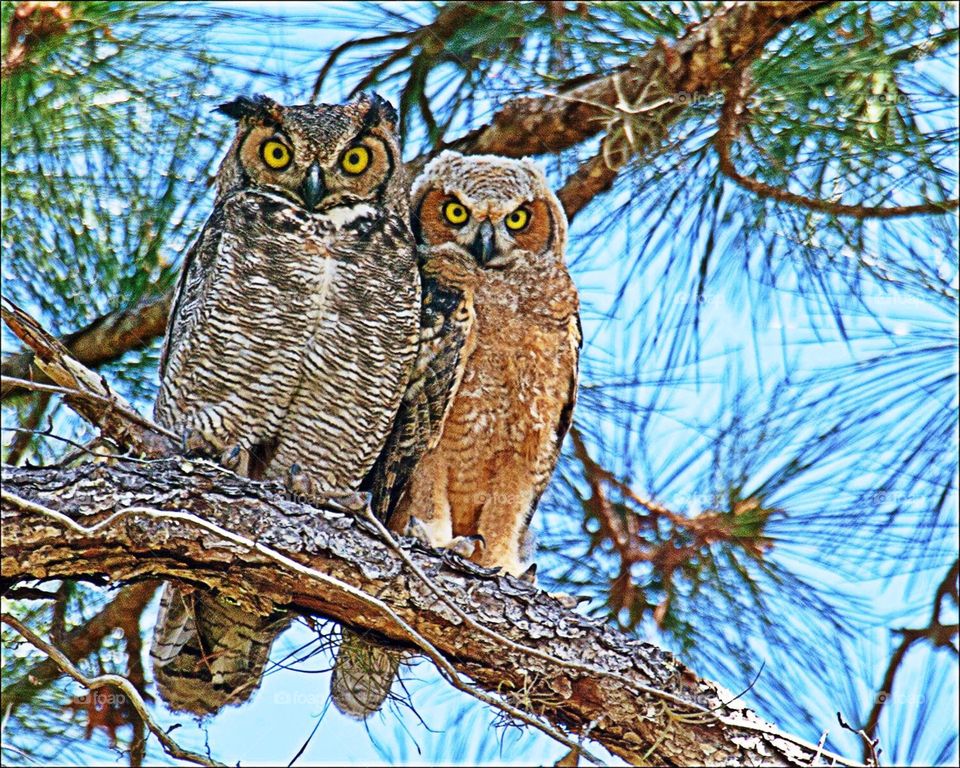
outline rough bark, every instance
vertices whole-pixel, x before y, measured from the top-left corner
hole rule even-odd
[[[645,92],[643,103],[649,105],[663,100],[661,105],[643,112],[644,122],[665,130],[686,108],[693,97],[717,91],[733,65],[742,66],[758,56],[765,45],[790,24],[829,4],[826,0],[788,0],[781,2],[747,2],[728,5],[689,29],[679,40],[671,44],[661,40],[648,51],[607,76],[600,77],[573,88],[561,89],[557,95],[514,99],[497,113],[491,123],[452,143],[449,147],[465,153],[491,153],[516,156],[560,152],[601,132],[618,103],[637,104]]]
[[[247,606],[279,605],[301,613],[328,616],[357,630],[374,630],[400,643],[408,640],[394,621],[347,590],[285,569],[261,552],[225,539],[188,521],[161,518],[144,511],[126,513],[92,534],[74,531],[52,517],[27,509],[9,494],[59,512],[88,527],[130,507],[193,514],[381,599],[475,684],[572,733],[587,736],[632,763],[810,765],[834,757],[779,732],[736,703],[725,703],[731,696],[652,645],[630,639],[601,622],[585,618],[527,583],[466,567],[450,558],[409,543],[408,555],[448,597],[480,624],[508,639],[591,669],[574,669],[509,647],[463,623],[359,518],[289,501],[275,485],[247,481],[204,462],[169,459],[141,464],[88,464],[71,470],[4,467],[2,576],[4,588],[25,581],[63,578],[126,582],[169,578],[222,591]],[[684,712],[697,714],[679,721],[670,715]]]

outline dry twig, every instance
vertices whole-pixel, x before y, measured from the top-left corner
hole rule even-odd
[[[65,346],[45,330],[27,313],[4,296],[0,308],[4,321],[17,336],[34,351],[37,365],[67,394],[67,402],[78,413],[118,444],[139,454],[154,457],[168,455],[172,452],[171,434],[140,416],[131,405],[110,389],[102,378],[72,358]],[[52,391],[39,386],[20,381],[16,385],[40,391]]]
[[[2,613],[0,618],[39,650],[46,654],[62,671],[91,691],[107,686],[119,689],[125,694],[140,718],[170,756],[199,765],[212,766],[222,766],[222,764],[182,748],[153,720],[142,697],[130,681],[120,675],[108,674],[90,678],[82,674],[70,660],[58,649],[40,638],[15,617],[7,613]]]
[[[936,214],[958,209],[960,203],[957,199],[911,205],[889,206],[871,206],[859,204],[846,204],[797,194],[743,174],[736,168],[731,156],[731,150],[747,112],[746,104],[749,91],[749,69],[744,67],[732,73],[725,89],[725,98],[714,142],[721,172],[741,186],[763,198],[767,198],[835,216],[844,216],[859,219],[877,218],[885,219],[923,214]]]

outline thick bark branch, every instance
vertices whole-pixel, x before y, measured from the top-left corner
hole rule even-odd
[[[765,45],[790,24],[829,4],[823,0],[731,3],[692,28],[672,45],[663,41],[612,74],[550,96],[514,99],[497,113],[490,124],[452,143],[450,148],[467,153],[491,153],[517,156],[559,152],[598,134],[618,104],[639,102],[644,91],[650,103],[668,98],[661,106],[644,112],[645,120],[665,126],[674,120],[690,101],[687,97],[716,92],[733,65],[748,62],[759,55]]]
[[[221,591],[252,608],[276,605],[304,613],[325,615],[357,629],[374,630],[401,643],[407,639],[394,621],[346,589],[281,568],[261,548],[273,548],[324,574],[377,597],[439,650],[460,673],[519,707],[573,733],[587,735],[626,760],[674,764],[735,763],[795,765],[814,763],[818,750],[776,730],[739,705],[723,703],[730,696],[651,645],[627,638],[605,624],[584,618],[526,583],[469,569],[414,544],[408,555],[444,593],[480,624],[510,640],[551,654],[558,662],[522,652],[468,626],[425,585],[361,519],[294,503],[277,494],[279,487],[244,480],[207,463],[172,459],[148,464],[86,465],[72,470],[4,468],[2,579],[6,587],[27,580],[64,578],[117,581],[171,578]],[[93,533],[76,531],[20,502],[18,498],[56,511],[88,527],[129,509]],[[181,517],[190,514],[258,543],[258,550],[224,538]]]

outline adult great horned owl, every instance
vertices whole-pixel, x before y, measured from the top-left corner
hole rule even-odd
[[[567,226],[564,211],[539,168],[530,161],[444,152],[426,166],[411,192],[412,226],[420,251],[423,292],[422,338],[415,371],[387,446],[370,479],[378,512],[395,532],[414,533],[435,547],[468,544],[475,562],[519,575],[527,568],[525,548],[531,518],[558,460],[561,444],[570,424],[576,393],[581,336],[577,292],[564,263]],[[331,684],[334,700],[342,712],[362,718],[377,710],[387,695],[400,658],[396,651],[365,643],[346,631]],[[481,547],[471,546],[481,536]]]
[[[378,96],[363,95],[346,105],[283,106],[265,97],[239,98],[218,108],[238,121],[238,132],[219,169],[215,208],[184,262],[161,361],[161,385],[154,412],[159,423],[184,433],[187,448],[217,457],[239,473],[255,478],[286,479],[297,492],[337,494],[357,490],[382,450],[408,382],[419,335],[420,288],[392,107]],[[202,713],[246,699],[257,686],[276,628],[277,614],[257,616],[208,593],[187,594],[167,586],[151,652],[159,691],[172,707]]]

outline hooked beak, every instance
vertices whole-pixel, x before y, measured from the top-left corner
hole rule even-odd
[[[476,235],[470,246],[469,250],[477,262],[482,267],[487,266],[491,260],[495,257],[496,253],[495,235],[493,225],[489,220],[485,220],[480,225]]]
[[[326,195],[326,187],[323,178],[323,173],[318,163],[314,161],[309,167],[303,182],[301,191],[302,197],[307,208],[312,210]]]

